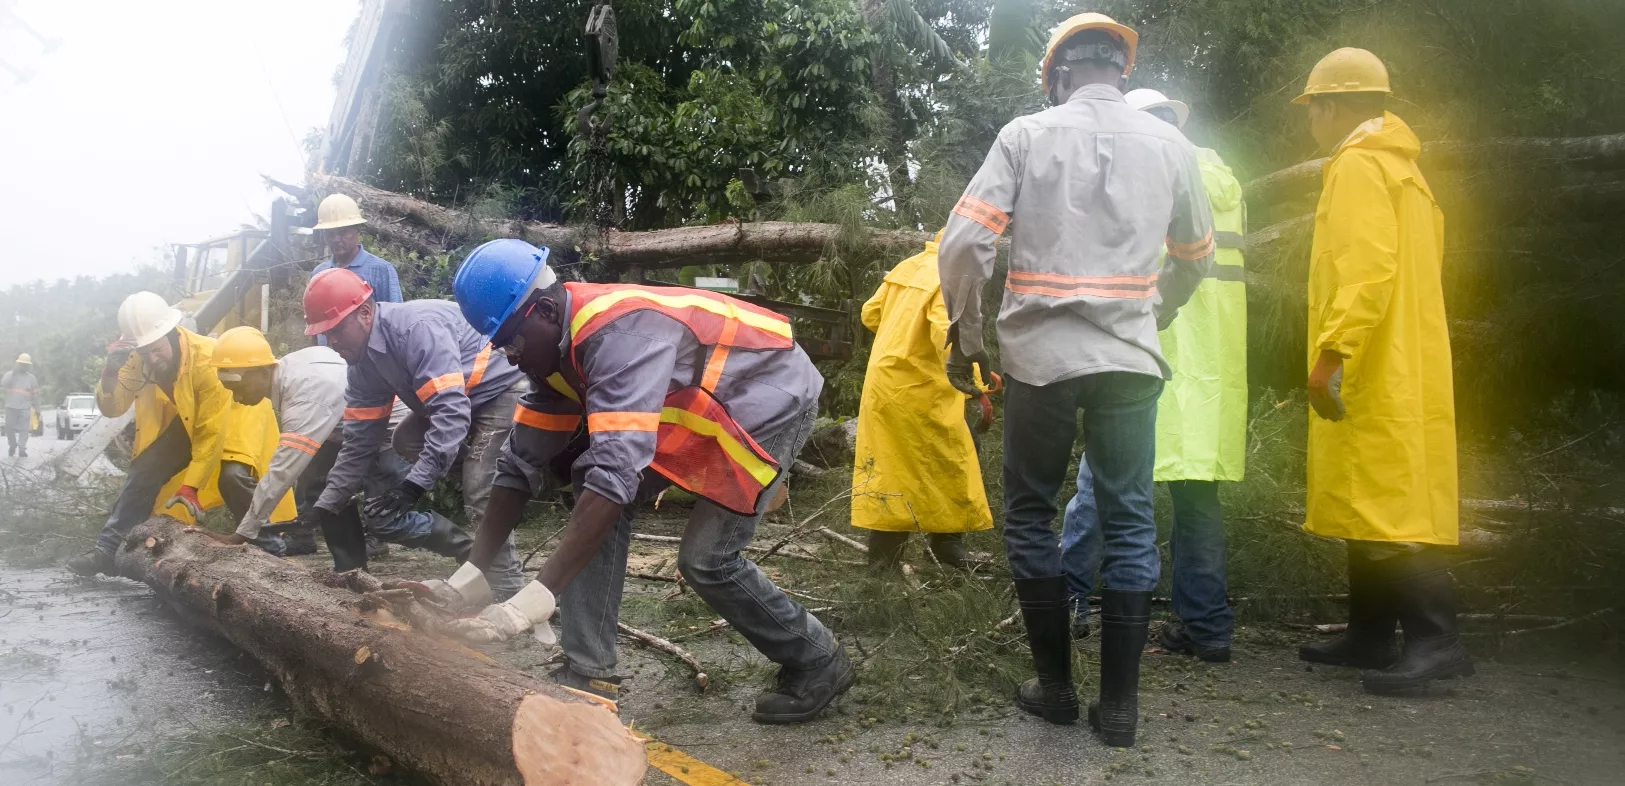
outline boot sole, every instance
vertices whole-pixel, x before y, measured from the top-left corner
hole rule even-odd
[[[1133,748],[1135,744],[1137,729],[1126,732],[1118,731],[1107,732],[1101,729],[1098,706],[1091,703],[1088,710],[1088,722],[1091,730],[1097,734],[1105,746],[1117,748]]]
[[[1018,707],[1030,714],[1040,717],[1047,722],[1057,725],[1071,725],[1076,723],[1080,716],[1080,707],[1076,704],[1069,706],[1058,706],[1027,703],[1018,696],[1017,701]]]
[[[1338,658],[1320,654],[1313,650],[1307,650],[1300,648],[1298,655],[1299,660],[1314,664],[1379,671],[1388,668],[1397,663],[1399,659],[1397,656],[1388,661],[1370,661],[1355,659]]]
[[[752,719],[758,723],[774,725],[784,725],[804,723],[813,720],[838,698],[846,692],[856,682],[856,672],[855,667],[849,667],[834,690],[826,700],[813,709],[799,713],[771,713],[753,712]]]
[[[1441,668],[1417,678],[1394,682],[1382,681],[1372,682],[1362,679],[1362,686],[1366,692],[1379,695],[1405,693],[1425,688],[1434,680],[1440,680],[1474,676],[1477,669],[1470,660]]]

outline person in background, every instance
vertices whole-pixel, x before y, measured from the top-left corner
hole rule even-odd
[[[1070,605],[1055,526],[1057,494],[1066,477],[1082,409],[1083,435],[1104,533],[1100,698],[1088,709],[1091,725],[1111,747],[1133,746],[1138,720],[1139,667],[1160,567],[1151,503],[1157,401],[1170,371],[1158,348],[1157,330],[1168,325],[1205,276],[1214,252],[1211,219],[1195,150],[1176,128],[1126,105],[1121,89],[1134,64],[1138,33],[1099,13],[1070,17],[1052,32],[1040,73],[1052,108],[1006,124],[948,220],[939,252],[942,290],[950,317],[948,377],[967,396],[979,393],[971,368],[990,364],[983,344],[982,289],[993,273],[998,238],[1014,219],[1009,270],[997,326],[1005,374],[1004,475],[1006,549],[1038,676],[1018,686],[1017,705],[1056,724],[1076,721],[1080,707],[1072,679]]]
[[[1445,551],[1458,543],[1458,483],[1451,351],[1443,292],[1443,216],[1419,167],[1420,139],[1398,116],[1383,107],[1391,90],[1386,66],[1370,51],[1347,47],[1330,53],[1315,66],[1296,104],[1306,105],[1311,136],[1328,156],[1315,221],[1308,285],[1309,446],[1305,531],[1347,541],[1349,616],[1347,630],[1334,641],[1302,645],[1299,654],[1306,661],[1361,668],[1365,690],[1382,694],[1422,687],[1436,679],[1473,675],[1475,666],[1457,634],[1456,603]],[[1404,631],[1403,653],[1394,652],[1395,623]]]
[[[329,347],[312,346],[275,358],[267,339],[254,327],[239,326],[220,335],[213,360],[217,375],[238,403],[252,406],[269,399],[281,429],[279,444],[267,472],[254,489],[252,503],[233,534],[227,536],[200,529],[214,539],[230,546],[254,541],[268,524],[272,506],[291,488],[311,505],[319,498],[342,443],[339,427],[345,406],[348,364]],[[391,519],[374,522],[374,533],[388,542],[425,549],[465,563],[474,538],[439,513],[407,510]],[[353,500],[333,517],[327,517],[325,535],[337,573],[367,566],[360,514]],[[384,494],[402,479],[394,476],[378,478],[375,471],[367,480],[368,493]],[[389,465],[374,463],[375,470]]]
[[[941,297],[937,266],[937,242],[933,239],[922,252],[898,264],[862,308],[862,323],[875,333],[864,381],[857,428],[851,508],[851,525],[868,530],[869,564],[878,571],[896,568],[910,533],[923,532],[934,558],[947,567],[963,568],[968,558],[963,542],[963,533],[991,529],[991,517],[972,433],[965,419],[966,396],[951,385],[944,374],[948,317]]]
[[[5,422],[8,444],[8,456],[28,457],[27,444],[32,428],[32,417],[37,407],[40,388],[36,377],[32,372],[33,364],[30,354],[24,353],[18,356],[13,369],[0,376],[0,386],[4,393]]]
[[[459,474],[465,515],[472,526],[481,521],[491,493],[497,463],[524,385],[523,374],[464,322],[456,304],[441,299],[382,304],[373,300],[371,287],[351,271],[338,269],[316,273],[307,286],[303,301],[308,335],[326,335],[332,348],[349,364],[341,446],[318,499],[306,516],[325,532],[363,486],[381,447],[392,443],[396,454],[413,465],[390,490],[368,496],[363,512],[370,526],[381,527],[413,508],[432,485],[449,474]],[[524,583],[511,534],[493,552],[491,591],[502,600],[519,591]],[[396,400],[404,402],[412,411],[390,434],[389,420]]]
[[[1197,160],[1214,223],[1215,259],[1206,276],[1172,325],[1158,333],[1161,350],[1173,373],[1158,402],[1154,480],[1166,483],[1173,505],[1171,541],[1173,611],[1178,617],[1161,627],[1157,639],[1164,649],[1213,662],[1229,661],[1234,616],[1227,599],[1224,528],[1218,483],[1243,480],[1248,402],[1246,344],[1246,298],[1242,244],[1245,211],[1240,183],[1214,150],[1198,147]],[[1074,606],[1074,638],[1088,636],[1088,600],[1100,562],[1102,535],[1088,460],[1079,466],[1077,492],[1066,507],[1062,539],[1063,561]],[[1189,115],[1188,106],[1147,88],[1125,94],[1128,105],[1182,129]]]
[[[480,524],[471,563],[485,568],[496,545],[509,536],[532,496],[558,484],[558,458],[579,449],[566,468],[578,497],[564,533],[534,580],[511,603],[486,607],[464,630],[472,641],[500,641],[532,629],[551,640],[550,616],[561,601],[565,663],[553,676],[560,684],[613,699],[618,692],[616,633],[633,519],[639,506],[674,484],[698,496],[679,545],[678,570],[692,590],[779,669],[774,689],[757,696],[753,719],[778,724],[809,722],[855,682],[856,670],[829,629],[742,554],[809,434],[824,381],[804,351],[793,340],[789,318],[721,294],[681,288],[560,282],[546,262],[547,251],[515,239],[500,239],[474,249],[458,271],[453,287],[464,317],[528,375],[533,387],[514,414],[516,425],[503,453],[489,514]]]
[[[247,510],[256,480],[266,469],[275,444],[275,417],[269,406],[250,407],[234,403],[211,367],[216,340],[181,327],[183,314],[154,292],[138,292],[125,299],[116,315],[122,337],[110,346],[95,394],[101,414],[112,419],[135,407],[135,449],[123,485],[93,549],[66,562],[69,570],[84,576],[112,572],[112,559],[125,535],[152,514],[166,513],[188,524],[200,520],[203,512],[224,502],[239,518]],[[294,519],[293,497],[284,494],[270,516],[276,522]],[[284,553],[280,537],[264,536],[255,544],[276,555]]]

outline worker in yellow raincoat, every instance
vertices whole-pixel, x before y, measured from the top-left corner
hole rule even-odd
[[[869,531],[869,558],[872,568],[895,567],[910,533],[923,532],[936,559],[947,566],[962,567],[967,559],[962,533],[991,529],[991,517],[972,434],[965,417],[966,396],[949,384],[944,371],[949,320],[940,291],[936,241],[927,243],[924,251],[898,264],[862,308],[861,320],[875,335],[864,382],[857,428],[851,514],[852,525]]]
[[[215,341],[180,327],[182,314],[153,292],[139,292],[126,299],[118,311],[121,339],[112,345],[95,393],[102,415],[115,418],[135,406],[136,434],[134,453],[125,482],[93,549],[68,561],[67,568],[81,575],[112,572],[112,556],[127,533],[151,515],[163,513],[194,524],[204,511],[225,502],[240,519],[252,498],[252,480],[266,469],[278,439],[274,413],[266,401],[253,408],[235,404],[210,365]],[[291,495],[280,501],[272,521],[289,521],[296,517]],[[276,554],[282,546],[278,536],[265,536],[255,543]]]
[[[1311,72],[1306,90],[1295,102],[1307,105],[1311,133],[1329,158],[1316,217],[1308,289],[1309,394],[1314,413],[1310,415],[1306,531],[1348,541],[1350,616],[1346,633],[1332,642],[1303,645],[1299,656],[1308,661],[1366,668],[1360,679],[1368,692],[1391,692],[1426,686],[1431,680],[1473,674],[1473,663],[1458,638],[1453,587],[1442,550],[1457,543],[1458,490],[1451,355],[1442,288],[1443,217],[1417,164],[1421,142],[1401,119],[1383,107],[1390,90],[1386,67],[1369,51],[1347,48],[1328,54]],[[1404,651],[1396,656],[1393,646],[1396,621],[1404,631]]]

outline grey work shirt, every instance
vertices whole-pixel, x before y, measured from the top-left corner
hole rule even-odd
[[[235,532],[250,540],[257,538],[280,500],[296,482],[323,443],[332,436],[343,415],[348,367],[341,356],[325,346],[314,346],[289,353],[278,362],[273,373],[270,398],[280,430],[279,444],[265,473],[258,483],[248,510]]]
[[[579,488],[589,489],[622,506],[632,503],[643,474],[655,457],[656,431],[614,429],[613,419],[593,417],[619,413],[660,413],[667,395],[698,381],[711,351],[683,323],[658,311],[642,310],[629,313],[602,327],[574,350],[579,369],[571,364],[569,325],[561,342],[562,370],[549,381],[532,380],[532,390],[521,400],[521,409],[499,461],[495,485],[535,494],[548,488],[547,466],[566,447],[585,413],[590,437],[588,447],[571,467]],[[798,415],[815,406],[824,384],[821,375],[798,344],[782,351],[750,351],[732,347],[713,394],[739,426],[756,441],[792,423]]]
[[[473,412],[500,396],[519,381],[522,374],[465,321],[456,303],[442,300],[419,300],[396,304],[378,302],[373,328],[360,362],[349,367],[343,430],[343,445],[317,505],[329,511],[337,510],[359,490],[372,462],[388,436],[391,409],[396,398],[429,423],[421,452],[405,480],[426,489],[451,470],[468,435]]]
[[[1096,84],[1079,89],[1065,104],[1017,119],[1005,126],[947,223],[938,253],[942,292],[963,353],[974,354],[983,350],[981,292],[993,271],[998,237],[1013,219],[1009,276],[998,321],[1001,362],[1007,374],[1029,385],[1045,385],[1093,373],[1124,371],[1171,378],[1157,338],[1159,316],[1166,322],[1187,301],[1205,275],[1213,255],[1212,219],[1194,148],[1174,126],[1129,107],[1116,87]],[[1167,264],[1157,269],[1165,244],[1168,251]]]
[[[13,369],[0,376],[0,386],[4,391],[4,408],[10,410],[31,410],[35,405],[39,389],[38,381],[31,372]]]

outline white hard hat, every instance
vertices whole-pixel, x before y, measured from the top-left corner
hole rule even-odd
[[[21,353],[15,363],[32,365],[32,361],[31,356],[27,353]]]
[[[1176,120],[1175,126],[1181,128],[1185,125],[1189,115],[1189,106],[1183,102],[1167,98],[1162,92],[1153,89],[1141,88],[1130,91],[1123,96],[1130,107],[1138,111],[1147,111],[1157,108],[1168,108],[1174,113]]]
[[[322,200],[318,207],[318,222],[314,228],[320,230],[336,229],[351,226],[362,225],[366,223],[355,200],[349,196],[341,193],[337,193],[328,196]]]
[[[148,346],[162,338],[182,322],[183,314],[179,309],[172,307],[158,294],[146,290],[131,295],[124,300],[118,311],[117,317],[122,339],[133,342],[136,347]]]

